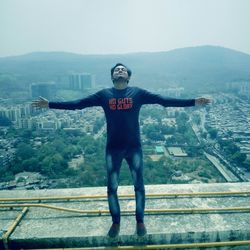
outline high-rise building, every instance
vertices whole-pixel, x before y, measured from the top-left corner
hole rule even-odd
[[[48,130],[56,130],[61,128],[61,122],[58,120],[51,120],[43,119],[37,122],[37,129]]]
[[[31,129],[35,128],[34,123],[33,125],[33,120],[30,118],[23,118],[19,120],[18,121],[17,125],[19,129]]]
[[[21,117],[24,118],[30,117],[32,108],[30,104],[23,104],[25,105],[20,105]]]
[[[21,112],[19,107],[12,107],[8,108],[4,108],[0,109],[0,116],[7,117],[10,121],[14,121],[14,122],[19,120],[21,117]]]
[[[74,73],[69,75],[69,84],[70,88],[74,90],[78,90],[91,89],[93,87],[94,83],[94,76],[88,73]]]
[[[31,96],[32,98],[36,98],[40,96],[44,97],[48,99],[50,99],[54,97],[55,96],[56,88],[56,84],[53,82],[45,82],[43,83],[32,83],[31,86]]]

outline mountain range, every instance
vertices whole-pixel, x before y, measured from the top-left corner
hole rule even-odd
[[[156,88],[174,86],[180,86],[190,89],[200,89],[205,88],[216,89],[224,88],[226,83],[230,82],[245,81],[250,81],[250,55],[234,50],[222,47],[212,46],[200,46],[194,47],[182,48],[164,52],[147,52],[124,54],[102,55],[83,55],[64,52],[36,52],[18,56],[4,57],[0,58],[0,75],[13,75],[19,84],[28,84],[32,82],[55,81],[59,83],[68,81],[68,75],[71,73],[78,73],[87,72],[95,75],[96,81],[96,85],[107,86],[111,86],[110,73],[110,68],[118,62],[125,63],[132,71],[131,85],[136,85],[141,87]]]

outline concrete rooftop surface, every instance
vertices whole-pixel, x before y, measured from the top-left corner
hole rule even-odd
[[[106,187],[77,188],[73,189],[27,190],[10,190],[0,191],[0,205],[22,204],[24,207],[0,207],[0,249],[34,249],[91,248],[104,247],[101,249],[126,249],[121,246],[132,246],[143,249],[167,249],[171,243],[172,249],[178,249],[175,244],[181,244],[221,242],[231,242],[240,241],[235,246],[211,247],[203,245],[205,249],[250,249],[250,182],[234,183],[192,184],[158,185],[146,185],[146,210],[151,210],[145,212],[145,224],[148,232],[146,236],[138,237],[135,233],[136,224],[134,211],[135,207],[134,197],[120,198],[121,211],[133,211],[131,212],[122,212],[120,233],[118,237],[112,239],[106,235],[112,223],[108,210],[108,203],[106,198],[96,198],[65,200],[21,201],[3,201],[4,198],[14,198],[88,196],[106,195]],[[83,210],[101,210],[95,214],[80,213],[63,211],[40,207],[30,207],[26,204],[39,204]],[[199,193],[203,192],[230,192],[229,194],[210,194],[161,196],[151,197],[148,194],[160,194]],[[201,208],[205,209],[216,208],[222,208],[226,209],[234,207],[240,210],[204,211],[186,210],[188,211],[171,210],[163,211],[163,209],[194,209]],[[119,195],[135,194],[132,186],[120,186],[118,190]],[[193,246],[186,246],[181,249],[198,249]],[[20,218],[25,206],[29,209]],[[161,211],[152,211],[154,208]],[[232,192],[244,192],[234,194]],[[19,216],[20,221],[16,220]],[[16,221],[16,225],[12,225]]]

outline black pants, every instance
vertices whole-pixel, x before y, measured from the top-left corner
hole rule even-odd
[[[107,149],[106,152],[106,162],[108,182],[107,185],[108,198],[109,208],[112,218],[113,223],[120,223],[120,208],[117,193],[119,182],[119,175],[122,162],[123,159],[126,159],[127,163],[128,163],[133,180],[136,200],[136,218],[137,222],[143,222],[144,217],[145,201],[145,192],[143,178],[143,157],[141,148],[134,148],[132,149],[111,149],[113,150]]]

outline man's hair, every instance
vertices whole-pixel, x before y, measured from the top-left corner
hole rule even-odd
[[[127,70],[128,76],[131,77],[132,73],[132,71],[125,65],[121,63],[117,63],[114,67],[111,68],[111,78],[114,83],[113,79],[113,75],[114,71],[117,66],[122,66],[126,68]],[[126,81],[129,82],[129,81],[130,80]]]

